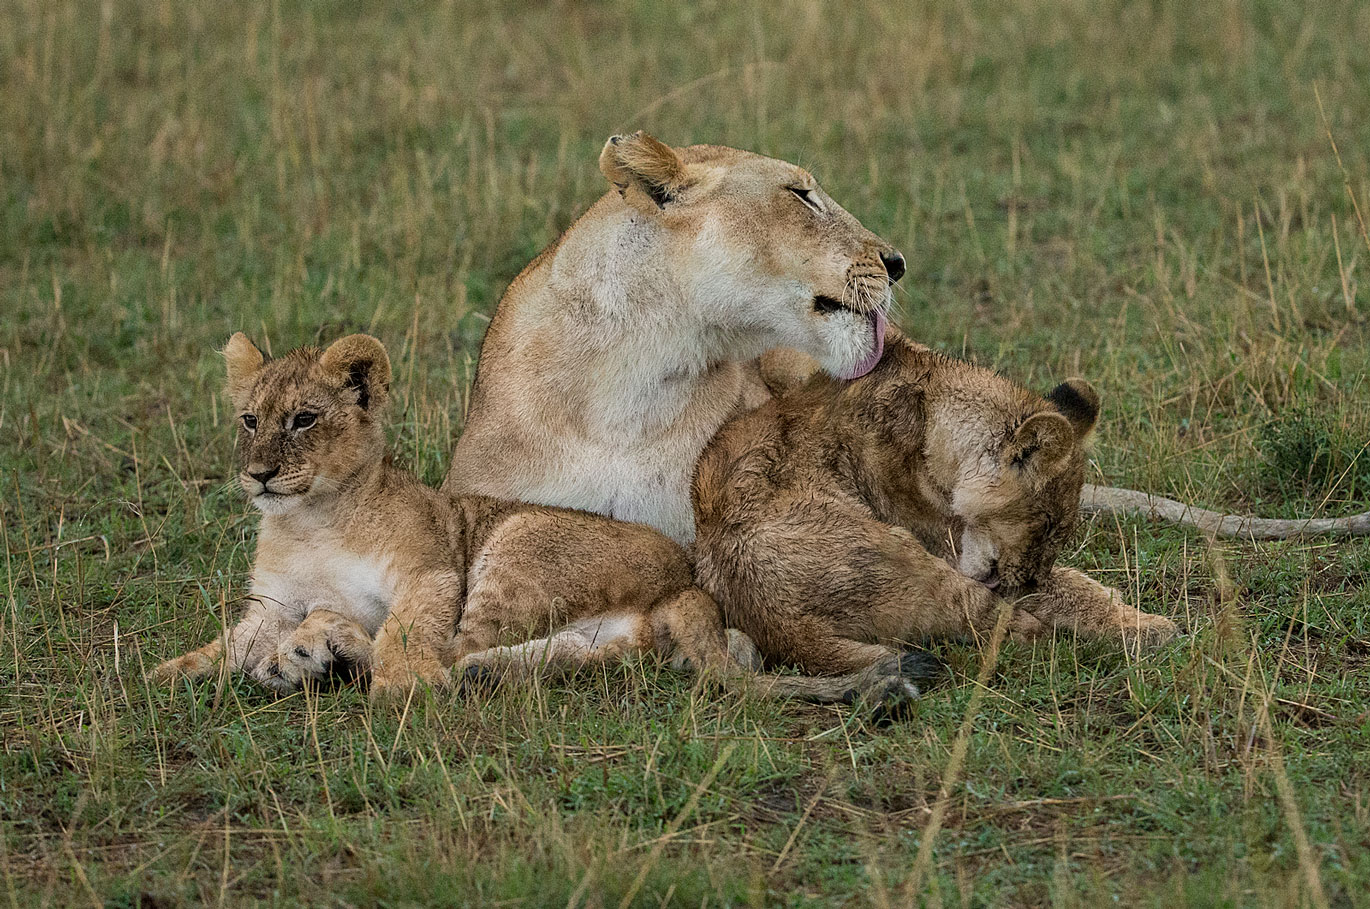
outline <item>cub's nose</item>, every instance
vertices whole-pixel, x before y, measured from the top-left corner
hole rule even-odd
[[[264,485],[279,473],[279,467],[272,467],[268,468],[256,465],[250,465],[247,471],[248,475],[258,482]]]
[[[905,274],[906,268],[905,258],[897,251],[889,250],[880,252],[880,258],[891,283],[897,282]]]
[[[988,568],[981,576],[975,579],[991,589],[997,588],[1001,582],[1001,578],[999,570],[998,561],[994,560],[990,564]]]

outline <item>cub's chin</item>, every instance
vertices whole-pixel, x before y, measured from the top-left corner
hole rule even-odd
[[[304,496],[297,494],[287,494],[268,492],[262,492],[251,496],[251,502],[261,513],[269,515],[281,515],[295,510],[302,504]]]

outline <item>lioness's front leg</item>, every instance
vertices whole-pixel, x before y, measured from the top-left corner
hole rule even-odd
[[[460,577],[448,571],[429,571],[409,578],[397,594],[389,614],[378,633],[371,654],[372,679],[371,694],[374,698],[403,697],[419,684],[442,687],[450,681],[447,666],[456,626],[456,615],[462,588]]]
[[[1016,601],[1016,606],[1029,612],[1049,627],[1070,629],[1082,638],[1121,640],[1128,649],[1158,646],[1175,637],[1179,630],[1174,622],[1163,616],[1141,612],[1126,603],[1121,593],[1074,569],[1057,566],[1038,589]]]

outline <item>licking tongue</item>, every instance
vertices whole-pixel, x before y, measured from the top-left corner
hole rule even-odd
[[[848,380],[859,378],[870,372],[877,364],[882,356],[887,323],[887,318],[883,311],[878,310],[867,315],[868,321],[872,327],[874,336],[873,346],[869,354],[841,377]]]

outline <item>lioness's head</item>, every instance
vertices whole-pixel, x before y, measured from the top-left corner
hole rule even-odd
[[[376,338],[358,334],[342,338],[324,350],[303,347],[269,362],[243,333],[235,333],[223,350],[227,369],[227,392],[233,403],[238,426],[237,445],[240,485],[255,506],[267,514],[278,514],[337,493],[363,468],[382,458],[386,446],[380,418],[388,400],[391,369],[384,347]]]
[[[905,272],[904,257],[835,202],[805,170],[790,163],[718,145],[673,148],[644,133],[610,137],[600,157],[600,169],[642,223],[663,229],[667,233],[669,261],[651,264],[665,270],[727,345],[733,359],[749,358],[775,347],[795,348],[814,356],[825,371],[840,379],[867,374],[881,358],[892,286]]]
[[[951,418],[953,425],[939,430],[929,425],[929,438],[961,452],[950,483],[950,508],[961,531],[955,547],[958,568],[964,575],[1009,592],[1043,582],[1076,527],[1086,463],[1085,440],[1097,420],[1100,398],[1084,380],[1073,379],[1061,384],[1043,399],[1005,383],[1002,388],[987,389],[983,401],[975,402],[976,388],[958,404],[962,419]]]

